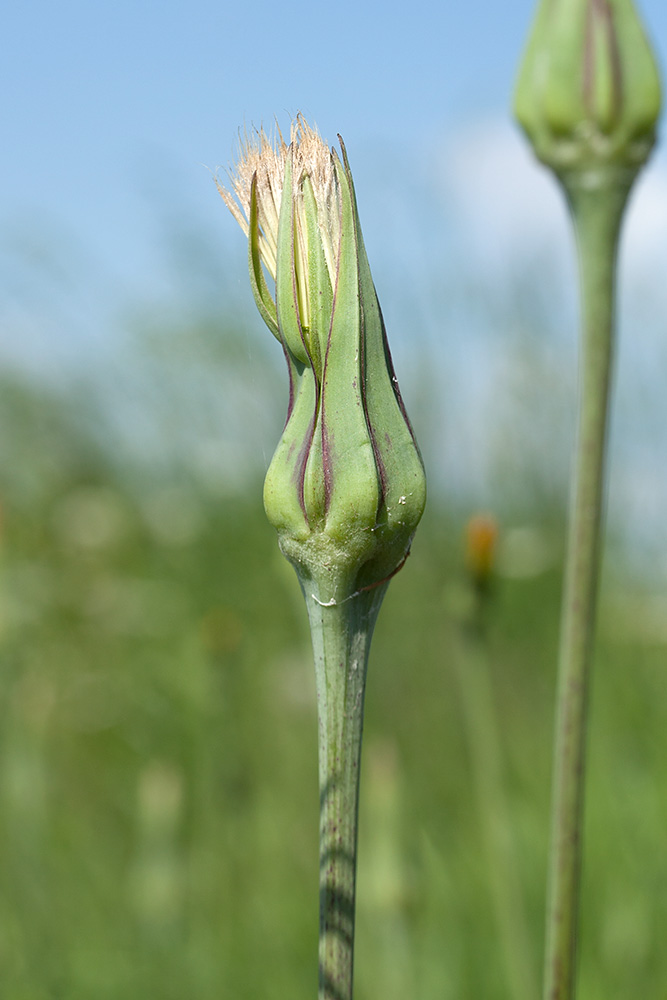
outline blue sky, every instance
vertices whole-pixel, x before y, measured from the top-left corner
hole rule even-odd
[[[410,4],[345,0],[336,4],[211,2],[207,0],[64,0],[57,4],[27,0],[9,5],[4,15],[0,57],[0,92],[3,96],[0,166],[0,223],[6,231],[56,227],[80,240],[85,251],[124,281],[138,284],[150,278],[156,239],[151,212],[155,205],[178,204],[195,219],[212,220],[218,209],[206,169],[224,165],[232,158],[237,128],[244,123],[271,122],[275,114],[284,125],[298,109],[332,142],[339,130],[345,137],[359,187],[372,187],[379,164],[384,173],[421,163],[459,126],[479,117],[506,114],[517,62],[533,10],[533,0],[433,4],[432,0],[414,0]],[[643,12],[663,53],[667,48],[667,11],[663,0],[644,0]],[[215,224],[229,228],[229,220],[220,215]]]
[[[345,2],[336,5],[205,2],[178,2],[67,0],[58,4],[29,1],[11,6],[4,19],[0,87],[5,99],[0,194],[0,219],[31,219],[67,227],[83,239],[89,250],[124,273],[147,266],[150,192],[158,199],[181,199],[203,215],[216,212],[210,179],[201,164],[214,168],[230,161],[239,125],[272,121],[275,114],[283,124],[299,109],[332,141],[342,131],[353,159],[371,158],[373,151],[423,148],[453,120],[490,107],[502,107],[509,93],[516,56],[532,5],[524,0],[507,5],[485,2],[482,8],[421,2],[405,5]],[[511,16],[499,13],[501,6],[513,8]]]

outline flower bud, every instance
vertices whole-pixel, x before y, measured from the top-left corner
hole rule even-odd
[[[658,68],[632,0],[541,0],[520,71],[515,97],[515,113],[540,159],[557,171],[614,165],[635,170],[645,162],[655,141],[655,127],[660,111],[661,98]]]
[[[482,588],[488,584],[493,573],[496,559],[496,553],[498,538],[498,525],[496,520],[493,516],[486,514],[478,514],[468,520],[465,530],[465,548],[466,566],[471,579],[477,587]]]
[[[291,382],[287,422],[266,476],[264,495],[266,513],[279,534],[281,549],[296,567],[302,582],[312,581],[322,603],[335,603],[387,580],[404,562],[425,503],[425,480],[422,462],[395,378],[384,325],[361,234],[351,174],[342,140],[342,161],[300,117],[293,126],[289,147],[280,137],[275,149],[261,131],[254,143],[246,142],[232,182],[237,200],[221,188],[222,196],[248,236],[251,284],[260,313],[283,347]],[[275,283],[275,297],[271,292],[265,271]]]

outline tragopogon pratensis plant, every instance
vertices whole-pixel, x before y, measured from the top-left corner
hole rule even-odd
[[[295,568],[307,603],[315,659],[319,725],[320,825],[320,913],[319,1000],[351,1000],[352,992],[359,771],[367,658],[373,629],[390,578],[404,563],[425,503],[425,477],[419,452],[398,390],[378,301],[362,239],[350,169],[341,139],[342,160],[300,116],[292,126],[289,145],[279,135],[275,146],[262,130],[242,143],[239,160],[231,176],[232,193],[219,187],[223,199],[247,235],[251,285],[261,317],[282,345],[289,373],[288,419],[266,476],[263,500],[268,518],[278,531],[280,548]]]
[[[621,224],[632,183],[652,150],[661,101],[658,69],[632,0],[541,0],[518,80],[515,103],[516,115],[540,159],[553,171],[565,191],[578,245],[582,315],[579,416],[561,629],[548,906],[544,1000],[569,1000],[574,996],[588,682],[594,635],[611,365],[613,352],[616,255]]]

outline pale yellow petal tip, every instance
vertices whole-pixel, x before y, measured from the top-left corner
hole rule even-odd
[[[249,218],[250,194],[253,177],[257,174],[259,195],[270,193],[279,208],[285,164],[291,149],[296,182],[304,175],[310,176],[314,184],[324,183],[329,172],[330,149],[322,139],[316,127],[311,127],[299,111],[290,125],[290,144],[286,143],[276,121],[273,133],[267,133],[264,127],[239,130],[237,155],[234,164],[229,166],[226,172],[231,190],[216,179],[216,184],[223,199],[236,219],[240,222],[239,211],[243,214],[246,229]]]
[[[317,128],[309,125],[300,111],[290,124],[290,143],[286,144],[277,122],[272,133],[267,133],[263,127],[239,131],[238,150],[235,164],[227,169],[228,187],[216,180],[218,192],[247,237],[249,233],[250,201],[253,180],[256,176],[260,255],[274,281],[276,276],[276,251],[285,167],[289,156],[291,161],[295,198],[305,177],[309,177],[317,204],[327,266],[333,278],[340,225],[337,183],[331,150],[321,137]]]
[[[229,188],[217,181],[218,192],[247,237],[249,233],[250,203],[253,178],[257,177],[257,197],[260,253],[269,272],[274,279],[276,267],[275,256],[278,221],[282,191],[284,171],[288,148],[277,125],[276,136],[269,135],[263,128],[239,131],[236,163],[227,169]]]

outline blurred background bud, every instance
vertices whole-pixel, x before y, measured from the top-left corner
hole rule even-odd
[[[487,586],[495,567],[496,554],[498,539],[498,525],[496,519],[490,514],[477,514],[468,520],[465,531],[465,553],[466,567],[474,583],[478,586]]]
[[[541,160],[558,170],[591,166],[606,163],[636,168],[645,161],[655,141],[655,128],[661,105],[660,82],[656,61],[632,0],[541,0],[520,71],[515,98],[515,114]]]

